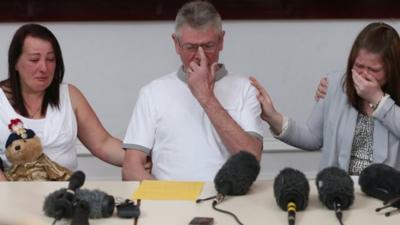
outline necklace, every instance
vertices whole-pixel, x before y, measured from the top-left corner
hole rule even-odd
[[[25,102],[25,105],[27,109],[28,117],[30,118],[34,118],[41,110],[41,106],[36,109],[37,110],[32,110],[30,106]]]

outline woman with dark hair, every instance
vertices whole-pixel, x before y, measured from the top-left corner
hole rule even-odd
[[[394,28],[384,23],[371,23],[362,30],[357,37],[351,49],[345,73],[328,75],[329,87],[324,98],[317,102],[307,122],[304,126],[298,124],[276,111],[268,94],[256,79],[251,78],[253,85],[260,91],[259,98],[263,110],[262,117],[270,126],[277,138],[291,145],[308,150],[322,150],[322,158],[320,164],[320,168],[331,166],[337,166],[346,170],[352,175],[359,175],[362,170],[372,163],[384,163],[400,170],[400,37]]]
[[[58,41],[51,31],[45,27],[37,24],[27,24],[20,27],[13,36],[8,53],[8,64],[9,74],[8,79],[0,81],[0,156],[7,167],[9,164],[5,156],[5,143],[10,133],[7,126],[12,119],[19,118],[23,123],[25,128],[33,129],[41,140],[44,151],[49,158],[61,165],[72,170],[77,169],[77,157],[76,146],[77,138],[96,156],[105,161],[114,165],[121,166],[123,161],[124,151],[121,146],[121,141],[111,136],[104,128],[89,104],[78,88],[70,84],[63,83],[64,65],[61,51]],[[0,181],[5,179],[0,170]]]

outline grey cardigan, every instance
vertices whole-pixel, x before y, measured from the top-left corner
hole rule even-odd
[[[337,166],[347,171],[348,169],[354,133],[358,112],[355,108],[348,103],[347,96],[344,92],[343,87],[343,73],[328,74],[328,79],[329,83],[328,92],[325,98],[316,103],[305,125],[299,125],[293,120],[289,118],[287,130],[278,138],[284,142],[305,150],[322,150],[322,157],[320,163],[320,169],[330,166]],[[389,98],[373,113],[374,121],[373,144],[373,162],[378,163],[384,163],[400,170],[400,107],[396,105],[393,99]]]

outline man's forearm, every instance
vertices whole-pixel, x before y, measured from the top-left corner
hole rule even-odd
[[[139,167],[130,167],[132,168],[126,167],[124,166],[122,169],[122,179],[125,181],[138,181],[147,180],[151,180],[156,179],[143,168]]]
[[[154,177],[147,171],[145,167],[146,163],[146,155],[143,153],[137,150],[126,150],[126,151],[123,163],[122,172],[122,179],[125,180],[133,180],[137,181],[154,179]]]
[[[260,160],[261,156],[262,146],[262,142],[256,138],[252,136],[243,130],[239,125],[226,111],[221,105],[215,97],[210,99],[206,104],[202,105],[204,109],[226,147],[233,155],[241,150],[245,150],[252,153]]]

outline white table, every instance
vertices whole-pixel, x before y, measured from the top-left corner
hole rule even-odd
[[[42,210],[43,203],[45,196],[54,191],[68,186],[68,182],[0,182],[0,225],[16,224],[43,225],[52,223],[53,219],[45,216]],[[273,196],[273,181],[257,181],[252,187],[249,193],[244,196],[228,197],[217,207],[234,212],[245,225],[287,225],[287,213],[279,209]],[[220,213],[212,209],[210,201],[198,204],[190,201],[167,201],[141,200],[141,215],[138,221],[138,225],[187,225],[192,218],[196,216],[214,217],[215,221],[214,225],[233,225],[237,224],[231,216]],[[344,225],[395,225],[400,224],[400,215],[386,217],[382,214],[375,213],[375,208],[381,205],[381,201],[365,196],[356,186],[355,201],[351,209],[343,212],[343,219]],[[297,213],[296,225],[339,225],[333,211],[326,209],[319,201],[314,181],[310,181],[310,195],[307,210]],[[83,187],[90,190],[98,189],[116,197],[129,198],[138,186],[138,182],[102,181],[86,181]],[[122,224],[133,225],[133,219],[121,219],[117,217],[115,212],[111,218],[90,220],[90,225],[101,225],[105,224],[116,225]],[[213,183],[207,183],[204,188],[201,197],[207,197],[215,194]],[[58,225],[69,225],[71,221],[63,220],[56,223]]]

